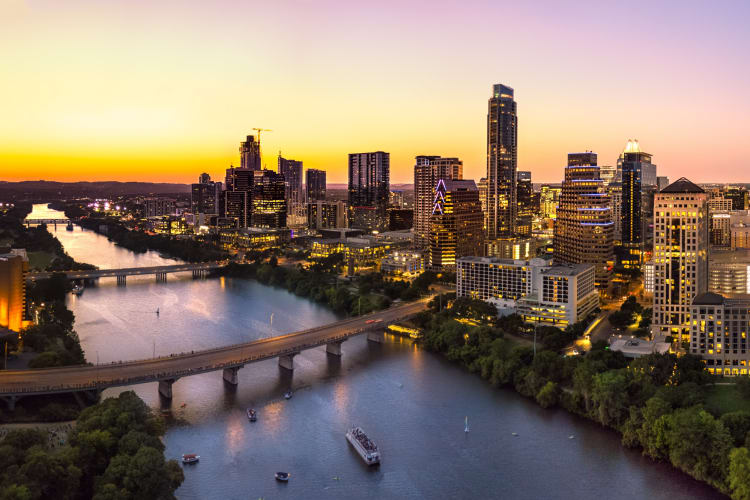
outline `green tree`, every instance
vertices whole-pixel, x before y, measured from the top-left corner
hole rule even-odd
[[[548,408],[553,406],[557,403],[559,395],[558,394],[558,388],[557,384],[549,380],[539,391],[536,396],[536,401],[544,408]]]
[[[739,447],[744,445],[746,437],[750,431],[750,412],[744,411],[729,412],[721,416],[720,421],[732,436],[735,446]]]
[[[750,453],[746,447],[740,447],[732,450],[729,457],[729,465],[728,480],[732,500],[750,500]]]

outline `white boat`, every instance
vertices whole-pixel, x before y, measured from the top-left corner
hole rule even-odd
[[[284,393],[284,398],[287,399],[287,400],[292,398],[292,391],[288,391]]]
[[[465,427],[464,432],[467,433],[470,431],[468,421],[468,416],[466,416],[465,419]]]
[[[200,456],[195,454],[183,454],[182,457],[182,462],[186,464],[190,464],[198,462],[200,458]]]
[[[375,465],[380,463],[380,455],[377,447],[367,436],[361,428],[357,427],[353,427],[346,433],[346,437],[349,442],[355,449],[367,465]]]

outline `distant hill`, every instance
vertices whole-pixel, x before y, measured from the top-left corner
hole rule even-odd
[[[159,194],[174,193],[190,193],[190,184],[166,183],[102,181],[98,182],[61,182],[40,180],[38,181],[26,181],[14,182],[0,181],[0,192],[19,194],[21,193],[36,194],[43,193],[65,195],[84,195],[88,196],[105,195]]]

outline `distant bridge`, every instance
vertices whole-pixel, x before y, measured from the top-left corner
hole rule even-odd
[[[303,350],[310,349],[325,345],[328,353],[335,356],[341,356],[341,344],[350,337],[367,333],[369,340],[382,341],[385,329],[388,325],[408,319],[427,309],[428,297],[411,303],[395,306],[385,310],[302,331],[230,346],[178,354],[145,360],[117,362],[100,365],[87,365],[45,369],[0,371],[0,397],[12,411],[18,399],[27,396],[66,393],[84,394],[94,401],[105,388],[155,382],[159,383],[158,392],[166,399],[172,399],[172,386],[179,378],[214,371],[222,370],[224,382],[231,385],[238,385],[237,371],[246,364],[277,357],[282,368],[293,370],[293,358]]]
[[[224,264],[219,262],[211,262],[209,263],[194,263],[147,267],[84,270],[76,271],[63,271],[67,278],[72,280],[77,279],[94,279],[108,277],[116,277],[118,284],[126,284],[126,276],[143,275],[148,275],[152,274],[156,276],[157,281],[164,281],[169,273],[192,271],[194,277],[203,277],[211,271],[224,267]],[[50,278],[55,272],[28,272],[26,278],[27,281],[32,281]]]
[[[58,224],[64,224],[73,223],[74,221],[70,219],[64,218],[66,219],[44,218],[34,219],[30,219],[26,218],[23,222],[26,226],[35,225],[48,224],[52,224],[55,226]]]

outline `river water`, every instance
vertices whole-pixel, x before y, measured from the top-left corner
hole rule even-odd
[[[199,453],[200,463],[185,467],[185,481],[176,494],[183,499],[328,498],[470,498],[555,499],[559,498],[656,499],[723,498],[713,490],[664,464],[659,464],[621,446],[617,434],[560,410],[546,410],[508,390],[494,390],[479,378],[397,337],[384,344],[374,344],[359,337],[343,343],[341,359],[329,356],[321,349],[308,350],[296,357],[294,374],[279,368],[274,359],[241,368],[237,390],[225,387],[220,371],[186,378],[175,382],[172,404],[159,398],[155,383],[132,387],[155,410],[171,408],[173,418],[165,437],[167,457],[176,458],[185,453]],[[167,283],[156,283],[154,277],[128,277],[127,286],[117,287],[114,279],[104,279],[78,297],[70,296],[69,306],[76,315],[76,327],[88,360],[104,362],[200,349],[280,334],[337,320],[335,315],[323,307],[279,289],[244,280],[228,279],[193,280],[190,274],[169,276]],[[53,231],[73,258],[105,268],[142,266],[176,262],[151,253],[137,255],[113,245],[104,237],[77,227],[71,232],[60,226]],[[345,440],[344,433],[352,423],[362,426],[381,449],[382,465],[368,469]],[[34,215],[62,216],[43,205],[36,205]],[[276,483],[273,472],[290,471],[290,483]],[[258,421],[250,424],[244,414],[247,407],[258,409]],[[294,398],[284,401],[282,393],[293,388]],[[464,433],[464,417],[468,416],[471,432]],[[105,391],[105,395],[117,395],[119,389]]]

